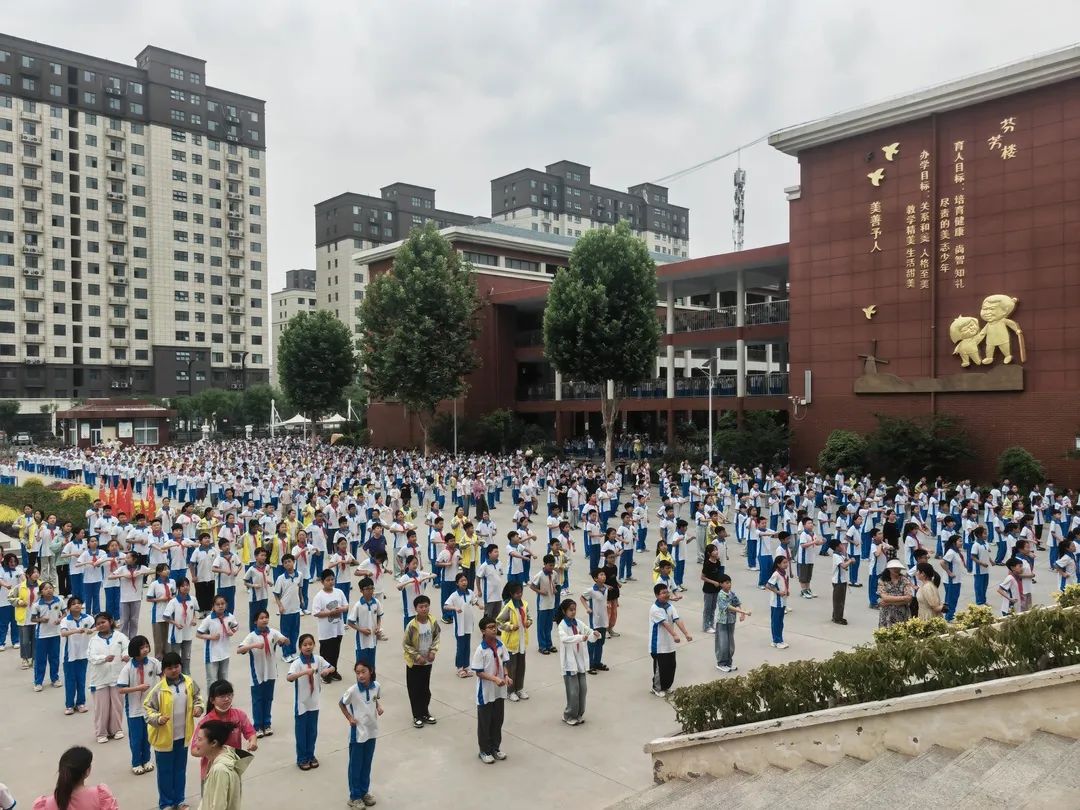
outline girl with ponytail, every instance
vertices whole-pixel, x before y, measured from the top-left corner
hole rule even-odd
[[[64,752],[59,761],[57,782],[53,794],[37,798],[33,805],[33,810],[119,810],[119,806],[114,796],[103,783],[89,788],[85,783],[90,774],[93,756],[90,750],[81,746],[75,746]]]

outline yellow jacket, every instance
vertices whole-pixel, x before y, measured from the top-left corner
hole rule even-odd
[[[527,647],[529,639],[529,628],[522,625],[521,613],[523,610],[526,621],[531,621],[528,603],[523,597],[520,608],[514,605],[512,600],[505,603],[497,616],[496,621],[500,631],[500,637],[505,647],[512,653],[516,653],[522,646]],[[524,645],[520,644],[519,634],[524,633]]]
[[[25,624],[26,615],[30,602],[29,590],[26,579],[23,579],[16,587],[11,589],[9,593],[9,601],[14,608],[16,623],[21,626]],[[37,597],[37,589],[35,592],[35,600]],[[13,644],[17,642],[13,638]]]
[[[143,703],[147,721],[149,742],[156,751],[171,752],[175,738],[173,726],[173,692],[167,685],[167,679],[162,677],[147,693]],[[194,732],[195,718],[195,708],[199,709],[200,715],[204,707],[199,688],[193,679],[186,675],[182,675],[181,679],[187,695],[187,708],[185,720],[184,745],[189,746]],[[163,725],[159,725],[158,720],[163,717],[168,721]]]
[[[672,565],[672,571],[674,571],[674,563],[670,554],[666,552],[662,553],[658,553],[655,558],[652,575],[654,586],[660,577],[659,563],[663,560],[665,560]]]
[[[412,667],[417,664],[419,653],[420,626],[418,620],[414,617],[406,627],[403,639],[403,645],[404,659],[407,667]],[[437,653],[439,647],[441,631],[439,623],[430,615],[428,621],[431,627],[432,636],[430,650],[432,652]]]
[[[254,561],[255,553],[255,549],[261,545],[261,539],[260,532],[257,530],[254,535],[249,532],[245,532],[241,538],[241,563],[246,566]]]

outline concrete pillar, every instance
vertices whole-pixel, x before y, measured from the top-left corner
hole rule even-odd
[[[606,383],[606,395],[609,401],[610,400],[614,399],[615,393],[614,381],[609,379]]]
[[[744,269],[739,269],[737,273],[736,317],[736,326],[741,327],[745,326],[745,300],[746,296],[745,273]]]
[[[666,371],[667,397],[672,399],[675,395],[675,386],[674,363],[675,350],[673,345],[666,346]]]
[[[693,361],[692,350],[687,349],[683,351],[684,378],[688,378],[692,376]]]
[[[561,372],[557,371],[555,373],[555,393],[554,397],[555,401],[562,401],[562,376]]]
[[[674,347],[669,344],[666,348],[666,364],[667,398],[673,398],[675,394],[674,375]],[[668,283],[666,287],[666,334],[670,335],[674,334],[674,315],[675,309],[673,284]]]
[[[746,342],[742,339],[738,339],[736,343],[737,358],[736,373],[737,378],[736,385],[736,394],[739,398],[746,396]]]

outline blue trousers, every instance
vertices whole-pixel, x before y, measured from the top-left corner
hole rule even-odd
[[[986,598],[989,578],[989,573],[980,573],[974,575],[973,582],[975,597],[975,605],[983,605],[987,604]]]
[[[47,663],[49,665],[50,681],[55,682],[60,681],[59,666],[60,636],[53,637],[39,637],[35,638],[34,659],[34,685],[43,685]]]
[[[471,638],[471,634],[464,634],[466,635],[456,637],[455,667],[459,669],[465,669],[469,667],[471,658],[470,642]]]
[[[148,739],[148,731],[145,717],[129,717],[127,720],[129,749],[131,753],[131,768],[149,764],[151,759],[151,751]]]
[[[945,617],[947,621],[952,621],[954,617],[960,596],[961,583],[946,583],[944,587],[945,595]]]
[[[536,621],[538,649],[543,650],[548,650],[553,648],[552,639],[552,633],[554,609],[546,609],[542,610],[538,608]]]
[[[589,669],[596,669],[602,662],[602,658],[605,640],[606,640],[607,628],[595,628],[601,637],[596,641],[590,641],[587,643],[589,659]]]
[[[869,576],[868,593],[870,606],[873,607],[878,604],[878,599],[877,588],[879,579],[879,575],[874,572],[874,565],[871,565]]]
[[[159,808],[177,807],[184,803],[186,791],[186,773],[188,753],[183,738],[174,740],[170,751],[155,751],[156,767],[156,778],[159,796]]]
[[[600,567],[600,548],[599,544],[592,544],[587,551],[590,569],[590,573]]]
[[[748,568],[751,570],[757,570],[758,552],[758,544],[756,539],[748,536],[746,539],[747,541],[747,552]]]
[[[84,605],[84,612],[88,615],[92,616],[101,611],[101,598],[102,582],[96,582],[86,583],[84,582],[82,586],[82,590]],[[73,593],[75,592],[73,587]]]
[[[376,647],[360,649],[358,646],[355,653],[355,662],[365,662],[371,671],[375,671]],[[466,666],[468,665],[468,661],[466,661]]]
[[[19,642],[19,634],[18,625],[15,619],[15,610],[13,606],[8,605],[0,607],[0,645],[5,645],[10,631],[11,642],[13,646]]]
[[[84,706],[86,702],[86,676],[88,663],[87,659],[77,659],[63,663],[65,700],[65,707],[73,709],[77,706]]]
[[[770,609],[770,620],[772,640],[773,643],[782,643],[783,639],[784,621],[785,615],[783,606],[772,606]]]
[[[440,605],[444,606],[447,600],[453,593],[456,589],[456,583],[453,581],[448,582],[444,580],[440,584]],[[453,620],[455,614],[452,610],[442,607],[442,618],[445,620]]]
[[[268,599],[252,599],[249,603],[249,631],[255,631],[255,618],[258,612],[258,611],[267,609]]]
[[[637,547],[637,551],[643,552],[647,550],[646,540],[648,531],[647,527],[640,527],[638,530]]]
[[[772,559],[766,555],[761,555],[757,558],[758,586],[764,586],[770,577],[772,564]]]
[[[236,585],[222,587],[216,592],[225,598],[228,612],[235,614],[235,601]]]
[[[1007,541],[999,540],[997,543],[997,549],[994,564],[999,565],[1003,563],[1006,558],[1007,552]]]
[[[674,579],[676,587],[682,587],[685,573],[685,560],[680,559],[680,560],[675,561],[674,568]]]
[[[282,652],[284,657],[288,657],[297,653],[297,641],[299,636],[300,624],[300,613],[290,613],[280,615],[280,632],[288,639],[288,643],[282,647]]]
[[[309,712],[295,716],[295,727],[294,732],[296,747],[296,756],[297,764],[309,763],[315,756],[315,748],[318,729],[319,711]]]
[[[1050,569],[1053,570],[1056,562],[1058,558],[1058,546],[1055,544],[1051,544],[1048,549],[1049,563]]]
[[[375,750],[376,739],[372,738],[364,742],[358,742],[350,743],[349,748],[348,775],[350,801],[359,800],[370,792],[371,771],[373,758]]]
[[[251,686],[252,708],[252,720],[254,728],[258,731],[267,729],[271,727],[271,713],[276,681],[272,679]]]
[[[851,557],[851,564],[848,569],[849,575],[849,584],[858,584],[859,576],[859,571],[861,560],[859,557]]]
[[[70,594],[78,596],[83,599],[85,604],[84,587],[84,574],[69,573],[69,586]],[[91,616],[98,611],[89,613]]]
[[[109,613],[114,619],[118,619],[120,611],[120,588],[118,587],[109,587],[103,588],[104,592],[104,603],[105,611]]]
[[[621,580],[629,579],[632,575],[633,549],[627,549],[622,551],[619,558],[618,575]]]

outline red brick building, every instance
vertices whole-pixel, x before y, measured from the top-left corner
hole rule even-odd
[[[792,393],[811,400],[794,421],[793,462],[810,465],[832,429],[872,430],[876,413],[906,415],[942,413],[960,416],[976,441],[976,474],[988,479],[1003,448],[1020,444],[1035,454],[1056,480],[1078,483],[1080,462],[1066,458],[1080,437],[1080,338],[1069,326],[1080,308],[1080,47],[1074,47],[888,102],[777,132],[769,140],[775,148],[799,158],[801,185],[790,191],[790,354]],[[994,323],[975,349],[984,358],[989,344],[1007,334],[1013,363],[1005,365],[999,348],[990,364],[963,364],[949,331],[958,315],[975,318],[970,335],[989,323],[981,314],[984,299],[998,294],[1017,299],[1009,318],[1022,328],[1026,359],[1021,360],[1018,336],[999,318],[1008,305],[1000,302],[986,310]],[[805,370],[810,371],[811,391],[802,391]]]

